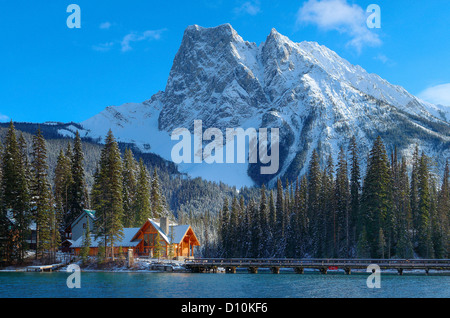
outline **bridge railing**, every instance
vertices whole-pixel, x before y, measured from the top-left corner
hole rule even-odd
[[[441,265],[446,267],[450,266],[450,259],[316,259],[278,259],[266,258],[262,259],[254,258],[197,258],[199,259],[187,260],[186,265],[203,265],[218,266],[222,265],[233,266],[249,266],[253,265],[258,266],[334,266],[360,266],[374,264],[386,266],[404,265],[419,266],[437,266]]]

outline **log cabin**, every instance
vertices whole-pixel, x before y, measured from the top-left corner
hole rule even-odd
[[[124,235],[123,239],[115,243],[115,254],[118,255],[121,247],[124,254],[128,249],[132,249],[135,256],[143,256],[152,257],[157,255],[158,244],[159,246],[159,258],[168,258],[170,253],[170,248],[172,248],[172,255],[174,259],[181,259],[194,257],[194,247],[201,245],[190,225],[179,225],[164,217],[159,219],[149,219],[139,228],[123,228]],[[75,255],[79,255],[83,244],[83,235],[73,242],[69,248]],[[98,250],[99,244],[102,244],[102,238],[96,239],[91,235],[90,255],[94,256],[98,255]],[[158,235],[160,240],[159,245],[157,242]]]
[[[85,230],[86,230],[87,224],[89,224],[89,229],[92,234],[94,229],[95,219],[95,210],[90,210],[84,209],[82,213],[66,228],[64,232],[64,236],[65,240],[62,242],[61,247],[62,252],[69,252],[71,246],[78,238],[82,237]]]
[[[89,220],[89,225],[91,233],[94,229],[95,219],[95,212],[94,210],[90,210],[84,209],[82,213],[65,229],[65,239],[70,239],[68,240],[76,241],[79,237],[83,236],[83,234],[86,228],[88,222]]]
[[[158,219],[148,219],[135,235],[132,241],[140,241],[136,248],[138,255],[147,255],[151,257],[155,254],[155,250],[157,245],[157,237],[159,235],[162,252],[162,257],[168,257],[170,245],[172,245],[174,257],[178,258],[194,257],[194,246],[201,246],[192,228],[188,225],[178,225],[175,223],[170,223],[167,217]]]

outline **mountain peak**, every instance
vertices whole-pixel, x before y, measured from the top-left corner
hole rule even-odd
[[[202,165],[182,166],[180,171],[187,172],[193,176],[209,177],[218,171],[225,177],[237,175],[260,184],[272,182],[276,177],[294,179],[305,173],[313,150],[318,148],[321,158],[338,153],[340,147],[345,147],[352,136],[358,138],[361,151],[368,152],[375,138],[381,135],[386,143],[394,145],[407,156],[412,153],[411,145],[419,144],[425,152],[442,151],[442,158],[449,157],[450,125],[441,119],[442,111],[435,106],[426,105],[402,88],[391,84],[374,74],[370,74],[360,67],[353,65],[328,48],[315,42],[294,42],[273,28],[261,46],[243,40],[229,23],[210,28],[195,25],[187,27],[180,47],[174,59],[165,90],[143,104],[130,104],[108,109],[89,120],[82,123],[91,138],[102,137],[111,126],[119,141],[135,143],[145,151],[152,151],[170,160],[171,131],[179,127],[191,130],[195,120],[201,120],[203,129],[212,128],[278,128],[280,132],[280,172],[273,176],[260,176],[254,166],[230,166],[228,171],[220,164],[214,167]],[[436,110],[430,113],[432,106]]]
[[[242,39],[229,23],[227,23],[214,27],[207,28],[195,24],[187,27],[185,30],[184,37],[188,36],[189,37],[194,37],[198,40],[200,38],[210,40],[219,39],[231,41],[238,40],[242,41]]]
[[[280,33],[274,28],[272,28],[270,34],[267,36],[266,43],[273,41],[276,42],[289,42],[293,43],[289,38],[285,36]]]
[[[274,28],[272,28],[270,34],[268,35],[273,35],[274,36],[278,34],[281,34]]]

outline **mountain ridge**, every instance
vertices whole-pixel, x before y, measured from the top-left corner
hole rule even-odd
[[[366,72],[362,67],[353,65],[331,50],[314,42],[295,43],[273,29],[261,45],[243,40],[229,23],[212,28],[205,28],[195,25],[187,27],[170,71],[165,90],[155,94],[147,101],[107,108],[97,115],[80,123],[85,137],[102,138],[110,128],[119,141],[135,143],[142,151],[154,152],[166,159],[170,159],[171,149],[175,142],[170,140],[170,133],[179,126],[193,131],[193,120],[202,120],[204,129],[214,127],[221,129],[241,127],[245,129],[263,127],[280,129],[280,169],[278,174],[269,176],[258,175],[258,165],[195,164],[180,164],[180,170],[194,176],[239,186],[265,183],[272,184],[277,177],[286,177],[292,179],[306,172],[306,168],[313,149],[317,149],[323,159],[330,153],[336,159],[340,146],[345,147],[353,134],[357,137],[362,155],[367,152],[378,135],[382,136],[386,144],[398,146],[401,154],[409,158],[416,143],[432,155],[439,154],[437,161],[440,166],[449,155],[450,131],[447,114],[438,107],[420,100],[400,86],[391,84],[377,75]]]

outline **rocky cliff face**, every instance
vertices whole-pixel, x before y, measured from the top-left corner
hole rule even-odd
[[[140,103],[107,108],[101,113],[82,123],[86,135],[94,138],[103,137],[110,127],[119,140],[136,143],[142,150],[154,152],[170,160],[170,150],[175,142],[170,140],[170,133],[179,126],[192,130],[194,120],[202,120],[204,130],[211,127],[222,129],[229,128],[280,128],[280,169],[276,175],[259,175],[258,165],[181,165],[181,169],[194,176],[241,185],[271,183],[278,177],[293,179],[305,172],[313,149],[317,149],[323,159],[330,153],[336,157],[340,147],[346,147],[351,137],[356,135],[364,161],[375,138],[380,134],[388,147],[397,146],[405,156],[410,157],[416,143],[442,165],[450,153],[450,126],[444,113],[435,106],[419,100],[401,87],[392,85],[375,74],[370,74],[358,66],[352,65],[327,48],[313,42],[294,43],[273,29],[263,44],[258,45],[243,40],[228,23],[214,28],[203,28],[196,25],[187,27],[178,52],[175,57],[165,90],[154,95],[150,100]]]

